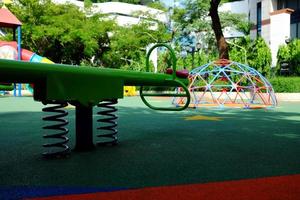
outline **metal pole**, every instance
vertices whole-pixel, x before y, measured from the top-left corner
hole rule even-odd
[[[75,151],[88,151],[94,149],[93,138],[93,107],[89,106],[84,106],[80,104],[76,106],[76,138]]]
[[[17,45],[18,50],[18,59],[20,62],[21,58],[21,50],[22,52],[21,45],[21,26],[19,26],[17,27],[18,37],[18,42],[17,40],[18,46]],[[21,92],[22,88],[22,86],[20,82],[18,85],[18,96],[22,96]]]

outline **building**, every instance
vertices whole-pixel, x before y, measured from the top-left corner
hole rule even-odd
[[[261,36],[269,45],[271,49],[272,55],[272,65],[275,66],[277,61],[277,53],[279,46],[286,43],[291,39],[300,37],[300,0],[249,0],[249,17],[250,21],[254,24],[251,30],[250,35],[252,39],[256,38],[257,36]]]
[[[0,3],[8,4],[12,3],[12,0],[0,0]]]
[[[119,2],[107,2],[103,3],[93,3],[93,4],[90,10],[90,14],[102,13],[100,14],[105,14],[111,19],[115,19],[117,23],[121,26],[133,25],[139,23],[143,20],[149,20],[149,16],[160,22],[167,23],[168,19],[167,13],[163,11],[145,6]],[[63,4],[68,3],[73,4],[77,6],[82,10],[84,10],[84,2],[75,0],[52,0],[52,2],[59,4]],[[157,24],[154,20],[153,22],[153,26],[154,30]]]
[[[246,19],[247,19],[249,11],[249,5],[248,0],[243,0],[241,1],[231,2],[229,3],[225,3],[220,6],[218,10],[220,12],[229,12],[237,14],[244,14]],[[224,37],[227,38],[232,38],[243,37],[244,35],[244,34],[231,28],[232,27],[225,27],[223,31]]]
[[[269,46],[271,50],[272,56],[272,66],[275,67],[277,63],[277,55],[278,49],[280,45],[284,44],[294,38],[300,38],[300,0],[245,0],[229,3],[225,3],[220,7],[220,11],[229,11],[235,13],[243,13],[247,15],[250,21],[253,25],[251,28],[250,35],[251,39],[255,39],[256,37],[261,36],[266,42]],[[225,28],[224,33],[225,38],[236,37],[242,36],[239,33]]]

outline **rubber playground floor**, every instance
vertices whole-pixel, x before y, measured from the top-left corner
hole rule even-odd
[[[129,97],[119,100],[118,109],[118,118],[119,142],[118,146],[102,147],[97,147],[91,152],[72,152],[70,157],[63,159],[56,159],[46,160],[42,158],[44,140],[42,127],[44,123],[41,119],[45,114],[41,112],[43,105],[39,102],[34,102],[32,97],[0,97],[0,199],[14,199],[47,197],[55,195],[59,199],[201,199],[300,199],[300,102],[280,102],[278,107],[274,109],[257,109],[253,110],[241,109],[217,109],[209,108],[189,109],[179,112],[164,112],[152,110],[146,107],[138,97]],[[73,149],[75,140],[75,120],[74,109],[69,108],[69,144]]]

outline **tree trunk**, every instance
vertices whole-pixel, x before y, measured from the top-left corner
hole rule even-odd
[[[211,17],[212,23],[212,28],[215,34],[218,49],[219,53],[219,58],[222,59],[229,59],[229,52],[228,45],[225,39],[223,34],[219,16],[218,11],[218,7],[220,3],[221,0],[210,0],[210,5],[209,16]]]

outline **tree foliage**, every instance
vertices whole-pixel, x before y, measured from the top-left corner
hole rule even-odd
[[[272,60],[271,51],[267,44],[266,43],[263,38],[259,37],[255,40],[254,40],[248,49],[248,62],[250,66],[256,69],[265,76],[269,77],[271,73],[271,64]]]
[[[249,36],[241,38],[233,40],[235,41],[230,42],[230,56],[231,60],[242,63],[245,63],[245,58],[247,64],[257,70],[265,76],[270,77],[271,75],[271,61],[272,63],[271,51],[270,49],[264,40],[260,37],[256,39],[253,41],[251,41]]]
[[[76,7],[70,4],[60,5],[53,4],[50,0],[43,0],[39,1],[33,0],[20,0],[19,3],[11,5],[10,9],[23,23],[22,29],[23,45],[22,43],[23,48],[27,48],[51,59],[55,62],[59,63],[80,64],[81,61],[85,59],[90,59],[93,55],[98,54],[106,47],[109,40],[107,34],[115,25],[113,21],[101,20],[101,16],[88,17]]]
[[[153,0],[115,0],[116,2],[120,2],[134,4],[149,5],[147,4],[153,3]],[[90,1],[93,3],[99,3],[108,2],[112,2],[112,0],[87,0]],[[88,1],[86,0],[79,0],[82,1]]]
[[[146,46],[151,43],[171,41],[171,37],[179,37],[186,30],[191,30],[201,34],[201,39],[200,37],[201,45],[193,55],[188,55],[185,60],[179,58],[178,64],[188,68],[192,67],[191,62],[195,60],[195,65],[199,66],[216,58],[216,43],[211,26],[211,21],[208,15],[210,7],[210,0],[187,0],[185,3],[185,9],[179,8],[175,8],[172,18],[176,21],[173,34],[167,31],[167,26],[156,21],[159,27],[155,30],[151,27],[154,23],[150,19],[155,17],[148,15],[148,20],[136,25],[129,27],[119,27],[113,20],[108,20],[106,16],[98,15],[88,17],[76,7],[70,4],[62,5],[55,5],[49,0],[20,0],[18,4],[11,5],[10,8],[23,23],[23,47],[34,51],[58,63],[83,64],[107,67],[140,70],[144,69],[144,62],[146,51]],[[240,20],[242,16],[229,13],[221,13],[221,22],[222,26],[241,27],[246,27],[244,21]],[[134,1],[133,3],[139,4],[143,1]],[[93,1],[89,0],[85,3],[90,3]],[[136,13],[138,16],[142,13]]]
[[[231,27],[237,30],[248,34],[250,30],[250,25],[247,20],[245,15],[229,13],[230,12],[222,13],[218,13],[218,8],[219,4],[226,1],[201,0],[188,0],[184,2],[185,8],[175,8],[174,12],[173,19],[176,23],[175,31],[177,31],[179,35],[182,35],[182,30],[186,29],[191,30],[198,32],[206,32],[202,35],[201,42],[209,44],[208,48],[214,51],[219,49],[219,58],[228,58],[228,56],[223,56],[224,52],[227,49],[224,38],[223,38],[221,43],[220,41],[223,36],[222,29],[226,27]],[[220,27],[216,27],[214,24],[218,23],[218,17],[220,17]],[[220,48],[223,44],[225,47]],[[212,21],[217,19],[217,22]],[[209,15],[214,15],[210,17]]]
[[[127,69],[144,70],[144,63],[146,52],[146,48],[148,44],[154,43],[158,43],[163,42],[170,39],[170,34],[166,34],[166,27],[162,25],[159,25],[157,30],[150,30],[151,23],[147,22],[143,22],[143,23],[131,26],[132,27],[118,27],[114,32],[112,38],[111,36],[110,51],[106,52],[103,58],[103,65],[108,66],[113,66],[120,68]]]
[[[251,52],[252,42],[249,36],[247,36],[245,37],[231,40],[229,43],[229,51],[230,59],[234,61],[247,64],[248,62],[248,57],[252,57],[250,56]]]
[[[54,4],[49,0],[19,0],[19,3],[10,5],[9,9],[23,22],[22,31],[22,47],[29,49],[58,63],[76,64],[78,65],[83,63],[90,65],[119,68],[130,65],[135,61],[138,62],[145,56],[145,47],[150,43],[169,39],[166,32],[166,27],[158,23],[158,30],[151,30],[152,20],[130,27],[119,27],[113,20],[109,20],[105,15],[95,15],[91,17],[87,17],[85,13],[79,10],[76,6],[69,4]]]

